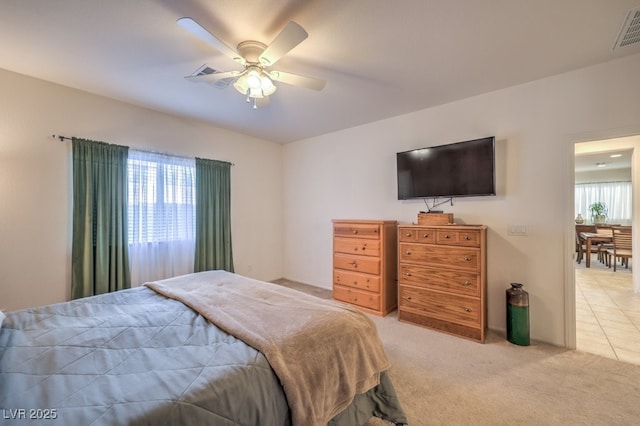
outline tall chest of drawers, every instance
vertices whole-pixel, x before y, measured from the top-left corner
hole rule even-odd
[[[399,268],[398,275],[398,317],[400,321],[412,323],[478,341],[484,342],[487,328],[486,283],[487,279],[486,266],[486,226],[445,225],[441,226],[411,225],[400,225],[398,231]]]
[[[397,221],[357,220],[346,220],[334,219],[333,224],[333,298],[337,300],[352,304],[366,312],[382,316],[386,315],[397,307]]]

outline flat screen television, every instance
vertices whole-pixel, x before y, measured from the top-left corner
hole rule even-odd
[[[496,195],[495,182],[495,137],[490,137],[418,149],[397,153],[397,173],[398,199],[403,200],[417,198],[481,196]]]

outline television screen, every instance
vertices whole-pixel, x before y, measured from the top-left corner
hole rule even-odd
[[[495,188],[495,180],[494,137],[485,138],[419,149],[397,153],[397,170],[398,200],[417,198],[477,196],[496,195]]]

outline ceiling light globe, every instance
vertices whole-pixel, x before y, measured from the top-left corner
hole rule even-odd
[[[238,78],[233,84],[234,88],[239,92],[244,95],[246,95],[249,89],[248,83],[247,82],[247,78],[246,74]]]
[[[248,96],[252,98],[264,98],[262,90],[259,88],[251,88],[250,87]]]
[[[252,70],[247,73],[247,83],[249,88],[254,89],[259,89],[261,86],[261,80],[260,75],[257,71],[253,70]]]
[[[276,87],[270,79],[265,75],[262,76],[261,83],[262,91],[264,95],[264,96],[268,96],[275,92],[276,88]]]

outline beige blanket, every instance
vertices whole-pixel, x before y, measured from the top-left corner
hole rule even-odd
[[[311,296],[297,291],[222,271],[207,271],[145,284],[159,293],[182,302],[195,310],[222,329],[262,352],[281,381],[291,412],[293,425],[323,425],[349,405],[356,394],[363,393],[378,384],[380,373],[390,366],[373,322],[358,310],[349,306]]]

